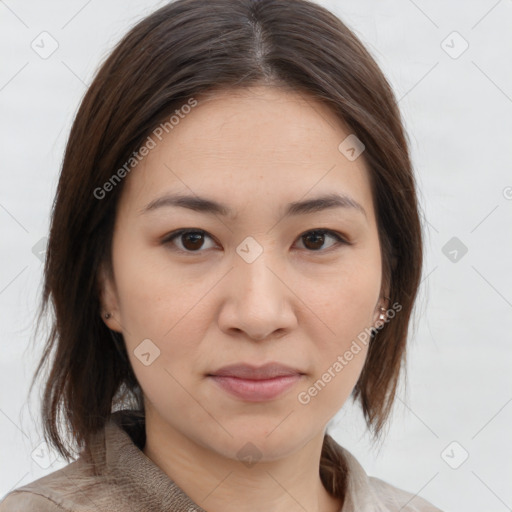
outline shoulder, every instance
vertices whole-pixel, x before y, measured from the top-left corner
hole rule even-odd
[[[87,470],[83,462],[74,461],[55,471],[9,492],[0,503],[0,512],[28,512],[32,511],[43,512],[70,512],[75,510],[77,492],[84,482],[91,482],[94,478]],[[83,510],[77,506],[76,510]]]
[[[426,500],[417,495],[396,487],[376,477],[368,476],[368,482],[376,498],[382,505],[384,510],[392,512],[396,511],[405,512],[443,512]]]
[[[124,510],[125,501],[113,491],[107,474],[95,472],[96,467],[82,458],[80,458],[61,468],[38,479],[17,488],[9,492],[0,503],[0,512],[88,512],[102,510]],[[113,503],[122,505],[119,509],[112,507],[113,502],[112,495],[116,495]]]
[[[67,509],[64,509],[47,497],[33,492],[28,491],[14,490],[7,494],[7,495],[0,503],[0,512],[62,512]]]
[[[345,471],[346,481],[344,485],[346,506],[341,510],[343,512],[443,512],[426,500],[413,493],[401,489],[377,477],[368,475],[363,467],[351,452],[334,441],[332,445],[339,455],[340,467]]]
[[[147,499],[146,488],[139,480],[148,472],[146,468],[153,469],[152,475],[159,470],[151,465],[127,433],[113,421],[95,434],[90,443],[90,450],[82,450],[78,459],[40,478],[9,492],[0,503],[0,512],[97,512],[101,510],[128,512],[141,509],[141,504]]]

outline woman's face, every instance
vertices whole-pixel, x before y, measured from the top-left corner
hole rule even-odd
[[[249,90],[224,92],[200,102],[159,138],[152,136],[157,144],[127,177],[119,204],[113,238],[114,282],[104,281],[103,305],[114,316],[106,322],[111,329],[122,332],[135,374],[145,395],[146,413],[170,432],[226,457],[239,458],[241,449],[250,441],[263,459],[270,460],[289,454],[323,433],[328,422],[344,404],[356,383],[368,352],[364,343],[352,343],[376,322],[381,291],[381,256],[368,172],[362,156],[355,159],[342,142],[349,134],[326,107],[297,93],[260,87]],[[284,379],[289,385],[277,395],[265,394],[270,382],[255,384],[256,392],[236,395],[225,389],[220,382],[241,383],[234,378],[224,380],[209,376],[224,366],[241,363],[258,366],[274,361],[298,370],[302,375]],[[329,194],[346,197],[341,206],[289,209],[292,203],[305,203]],[[202,206],[206,200],[224,205],[230,215]],[[184,196],[195,203],[172,204],[165,196]],[[180,229],[193,232],[173,237]]]

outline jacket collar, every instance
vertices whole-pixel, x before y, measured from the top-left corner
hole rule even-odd
[[[134,415],[134,411],[124,410],[113,413],[101,436],[97,437],[92,452],[94,463],[100,472],[104,472],[118,484],[122,485],[132,493],[135,502],[149,495],[154,510],[174,510],[178,512],[206,512],[198,505],[154,463],[142,451],[145,441],[144,417]],[[368,476],[364,469],[350,452],[336,443],[335,448],[343,459],[347,470],[347,476],[343,507],[340,512],[374,512],[385,509],[374,492]]]

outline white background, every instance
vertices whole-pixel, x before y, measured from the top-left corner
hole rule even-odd
[[[445,511],[512,511],[512,334],[512,159],[512,0],[479,0],[450,2],[418,0],[319,1],[343,19],[369,48],[394,88],[408,130],[424,216],[426,261],[416,319],[410,340],[407,393],[401,388],[389,434],[380,449],[372,448],[359,412],[348,403],[331,423],[330,433],[357,457],[368,473],[428,499]],[[36,400],[27,401],[28,387],[44,341],[36,340],[37,353],[29,344],[41,287],[42,263],[31,250],[47,234],[50,212],[67,136],[79,102],[99,64],[130,26],[166,2],[146,0],[28,1],[0,0],[0,137],[1,143],[0,218],[1,234],[0,257],[0,495],[64,466],[60,460],[43,469],[30,456],[42,440]],[[44,60],[30,46],[44,30],[58,42],[58,50]],[[455,236],[469,249],[454,262],[442,252],[444,245]],[[466,450],[470,457],[457,469],[452,469],[463,455]],[[466,40],[470,47],[459,57]],[[440,455],[454,441],[444,458]]]

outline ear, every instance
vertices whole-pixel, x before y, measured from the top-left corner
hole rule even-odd
[[[381,292],[374,311],[373,322],[373,326],[378,329],[378,328],[383,326],[386,321],[387,317],[387,311],[390,306],[390,297],[389,299],[390,288],[388,280],[384,276],[384,280],[381,288]]]
[[[100,310],[99,313],[109,329],[122,333],[122,328],[120,323],[119,306],[118,296],[114,280],[112,273],[108,271],[104,264],[102,264],[99,269],[97,282],[100,306]],[[108,312],[109,318],[104,317]]]
[[[373,323],[374,328],[378,329],[384,325],[386,321],[387,317],[387,311],[389,307],[389,297],[385,294],[381,294],[378,302],[374,312]]]
[[[396,259],[392,254],[391,260],[387,266],[385,258],[382,259],[382,276],[380,294],[374,310],[373,321],[373,326],[378,329],[384,325],[387,319],[387,311],[390,306],[390,292],[393,273],[393,268],[396,263]]]

